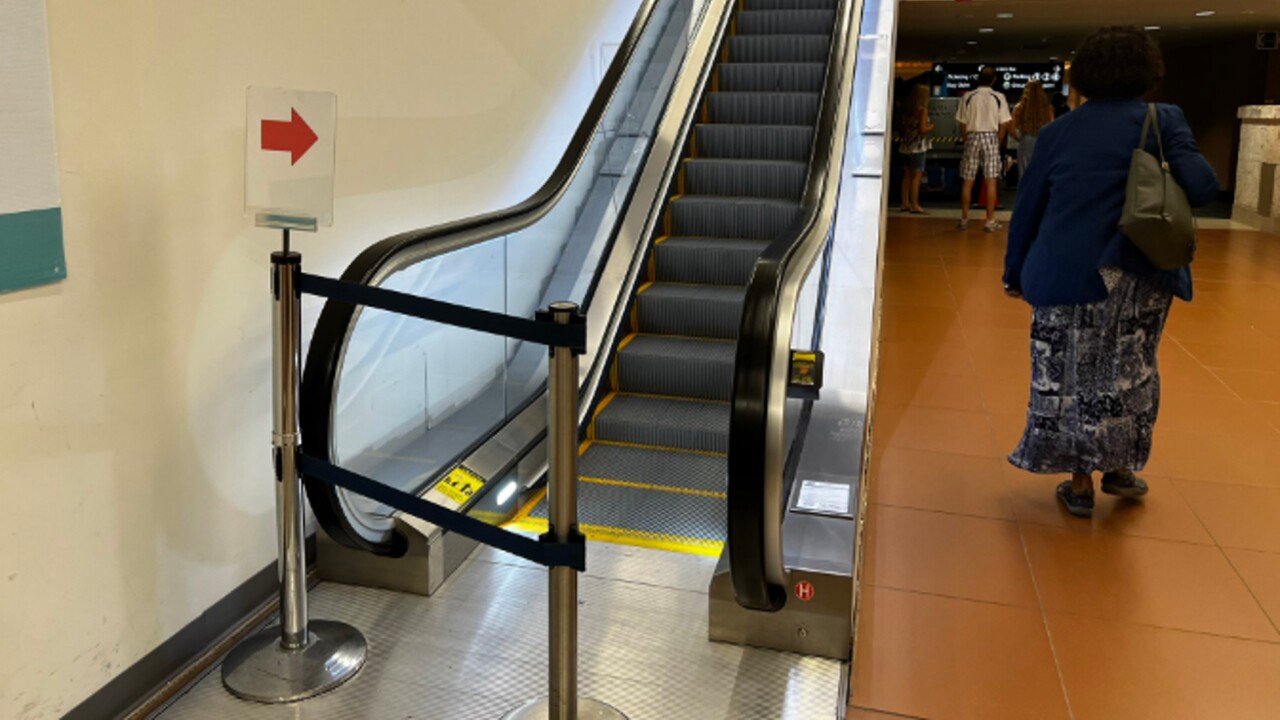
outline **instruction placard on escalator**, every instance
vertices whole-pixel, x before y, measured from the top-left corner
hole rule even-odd
[[[848,517],[850,513],[850,486],[846,484],[805,479],[801,481],[801,486],[795,506],[796,510],[810,513]]]
[[[477,492],[483,487],[485,481],[479,476],[462,466],[458,466],[436,485],[436,489],[447,497],[460,505],[464,504]]]

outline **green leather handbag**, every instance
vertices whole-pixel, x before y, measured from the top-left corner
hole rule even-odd
[[[1151,103],[1142,130],[1140,143],[1133,153],[1126,190],[1126,199],[1119,228],[1144,254],[1155,267],[1162,270],[1173,270],[1187,266],[1192,262],[1196,249],[1196,227],[1190,204],[1185,193],[1174,178],[1165,157],[1155,105]],[[1158,159],[1145,150],[1149,129],[1154,129],[1159,155]]]

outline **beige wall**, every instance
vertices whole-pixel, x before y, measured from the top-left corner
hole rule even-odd
[[[620,39],[639,0],[433,0],[429,2],[310,0],[116,0],[49,0],[48,13],[69,280],[54,287],[0,296],[0,519],[6,549],[0,557],[0,616],[6,648],[0,655],[0,718],[58,718],[272,560],[275,550],[269,453],[267,254],[278,241],[273,233],[252,228],[242,214],[244,91],[250,84],[334,91],[339,101],[335,226],[297,239],[309,270],[335,274],[362,247],[389,234],[507,204],[531,190],[558,156],[598,79],[600,42]]]

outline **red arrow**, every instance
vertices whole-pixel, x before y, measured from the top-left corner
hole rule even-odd
[[[269,151],[282,151],[291,153],[292,160],[291,164],[295,165],[317,141],[318,137],[295,109],[291,109],[291,121],[261,120],[261,149]]]

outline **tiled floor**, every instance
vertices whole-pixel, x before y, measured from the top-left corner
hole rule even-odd
[[[1075,718],[1080,720],[1280,718],[1280,238],[1235,230],[1205,230],[1197,265],[1197,299],[1175,305],[1161,351],[1164,400],[1147,477],[1153,490],[1142,504],[1101,496],[1093,520],[1077,519],[1058,509],[1052,490],[1059,478],[1021,474],[1003,460],[1021,435],[1029,377],[1028,342],[1029,308],[1004,296],[1000,285],[1004,236],[955,231],[952,219],[891,219],[883,284],[883,313],[862,597],[850,716],[855,720],[983,718]]]

